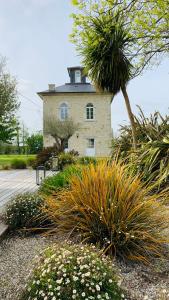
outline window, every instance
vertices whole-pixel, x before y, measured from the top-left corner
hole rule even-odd
[[[64,142],[64,150],[68,149],[68,139],[65,139]]]
[[[86,107],[86,119],[89,120],[95,119],[94,118],[94,109],[93,105],[94,104],[88,103]]]
[[[75,83],[81,83],[81,71],[80,70],[76,70],[75,73]]]
[[[87,140],[87,148],[94,148],[95,144],[95,142],[93,138],[91,138]]]
[[[66,103],[62,103],[64,104],[61,104],[60,109],[60,119],[63,120],[67,119],[68,117],[68,107]]]

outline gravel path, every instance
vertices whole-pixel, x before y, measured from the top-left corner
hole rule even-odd
[[[0,243],[0,300],[19,300],[19,293],[24,288],[28,274],[31,269],[33,260],[38,253],[55,240],[53,238],[31,237],[24,238],[18,237],[11,237]],[[142,265],[134,264],[126,265],[119,262],[114,263],[120,268],[123,279],[122,285],[128,292],[128,299],[135,300],[169,300],[169,260],[165,260],[163,261],[159,261],[148,267]]]
[[[123,279],[122,286],[127,292],[127,294],[131,300],[169,300],[169,259],[160,260],[156,260],[154,264],[147,266],[140,264],[131,264],[131,265],[118,262],[115,263],[120,270],[121,270],[121,274]]]
[[[27,238],[14,237],[5,240],[0,243],[0,300],[8,300],[10,299],[15,300],[19,299],[18,293],[18,289],[20,292],[24,287],[26,283],[26,278],[32,266],[32,262],[35,257],[39,252],[45,248],[54,241],[50,238],[44,238],[40,237],[40,238],[35,237]]]

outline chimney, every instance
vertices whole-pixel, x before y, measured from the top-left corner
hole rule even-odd
[[[49,89],[50,92],[54,92],[55,90],[55,84],[50,84],[48,85]]]

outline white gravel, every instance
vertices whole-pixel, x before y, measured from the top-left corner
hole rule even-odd
[[[15,300],[19,300],[19,295],[26,283],[26,278],[32,266],[32,262],[35,257],[42,249],[46,248],[49,244],[53,242],[53,239],[40,237],[39,238],[35,237],[19,238],[21,237],[12,237],[1,242],[0,245],[0,300],[8,300],[10,299]]]
[[[169,300],[169,258],[165,259],[155,260],[151,265],[147,266],[140,264],[127,264],[119,262],[115,263],[117,267],[121,270],[121,274],[123,279],[122,286],[127,292],[129,299],[136,300]]]
[[[6,239],[0,243],[0,300],[19,300],[19,295],[25,285],[28,274],[32,267],[32,262],[36,255],[42,250],[54,241],[54,238],[34,237],[28,237],[24,238],[18,237],[13,237]],[[127,299],[136,300],[169,300],[169,260],[157,261],[156,259],[156,263],[148,267],[146,266],[135,264],[127,264],[116,261],[115,264],[120,268],[123,279],[122,285],[127,291],[128,296]]]

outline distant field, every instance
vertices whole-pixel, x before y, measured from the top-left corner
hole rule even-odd
[[[0,168],[2,168],[4,166],[10,166],[13,159],[21,159],[25,160],[26,163],[28,159],[31,158],[35,158],[36,155],[0,155]]]

